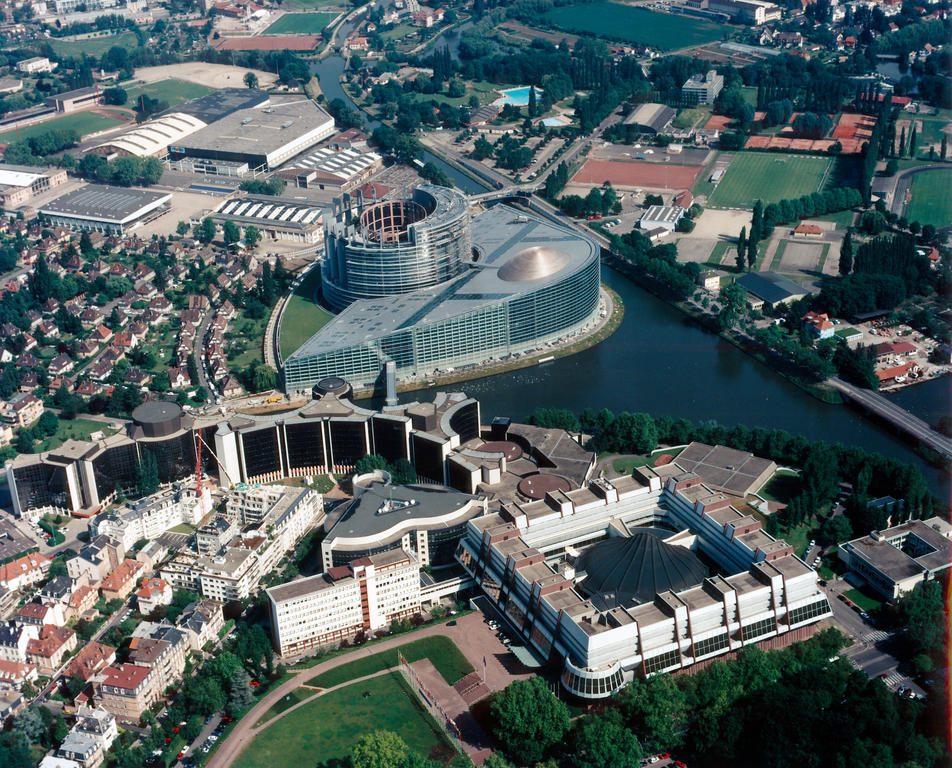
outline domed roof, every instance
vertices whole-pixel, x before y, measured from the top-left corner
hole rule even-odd
[[[641,532],[626,538],[612,538],[598,543],[584,550],[575,569],[588,575],[578,583],[578,589],[589,597],[596,598],[608,606],[620,605],[636,601],[641,603],[652,601],[657,593],[667,590],[678,591],[695,586],[708,576],[708,570],[692,551],[684,547],[667,544],[651,533]]]
[[[570,256],[556,249],[545,246],[534,246],[524,249],[513,256],[498,270],[498,277],[504,281],[513,282],[519,282],[540,279],[555,274],[569,264]]]

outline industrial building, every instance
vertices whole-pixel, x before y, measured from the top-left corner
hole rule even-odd
[[[334,131],[334,120],[312,101],[305,98],[282,103],[269,102],[264,106],[235,110],[211,122],[208,126],[189,135],[169,146],[169,156],[172,161],[205,161],[247,164],[249,172],[258,173],[276,169],[283,163],[332,135]],[[185,111],[181,105],[177,110]]]
[[[599,315],[600,250],[592,238],[503,204],[471,217],[465,196],[448,188],[423,185],[409,198],[365,204],[362,196],[343,196],[325,230],[325,260],[322,275],[324,301],[342,312],[284,361],[283,374],[286,391],[305,390],[326,376],[342,376],[356,386],[373,386],[389,362],[396,378],[425,377],[437,371],[519,356],[577,335],[596,323]]]
[[[274,240],[295,242],[310,245],[320,245],[323,241],[323,208],[309,202],[278,197],[249,195],[244,197],[229,199],[221,203],[211,217],[217,222],[231,221],[242,227],[254,226],[267,238]]]
[[[772,306],[782,303],[788,303],[803,298],[809,293],[801,286],[789,279],[771,271],[766,272],[748,273],[735,280],[748,294],[748,302],[753,309],[759,309],[766,304]]]
[[[329,189],[344,192],[350,192],[365,182],[382,168],[382,157],[376,153],[349,149],[336,150],[330,147],[322,147],[292,160],[276,174],[301,188]]]
[[[663,132],[670,124],[677,112],[671,107],[657,103],[645,103],[638,105],[624,120],[622,124],[636,126],[642,132],[655,134]]]
[[[100,104],[102,93],[98,87],[91,86],[73,90],[47,97],[44,101],[47,106],[54,108],[57,112],[68,113]]]
[[[649,231],[657,229],[664,229],[670,232],[674,232],[679,221],[686,213],[685,209],[679,206],[661,206],[655,205],[648,208],[639,220],[639,226],[642,230]]]
[[[107,185],[89,184],[67,193],[41,206],[38,213],[49,224],[109,233],[122,234],[167,212],[170,208],[172,194],[141,189],[112,187]]]
[[[66,183],[67,179],[66,169],[54,168],[43,169],[32,166],[21,166],[9,164],[0,164],[0,199],[5,210],[12,211],[30,202],[34,197]]]
[[[89,152],[111,158],[125,156],[150,157],[164,157],[168,152],[168,146],[179,142],[189,135],[205,127],[206,123],[194,116],[183,112],[173,112],[149,121],[126,133],[111,138],[89,149]]]
[[[924,581],[936,578],[938,574],[952,567],[952,527],[947,520],[937,517],[926,520],[912,520],[847,542],[839,546],[839,557],[849,570],[862,579],[887,601],[896,600]]]

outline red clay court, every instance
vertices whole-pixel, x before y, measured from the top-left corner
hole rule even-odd
[[[602,160],[588,160],[572,179],[572,183],[600,185],[607,181],[616,187],[645,187],[655,189],[690,189],[702,171],[702,166],[694,166],[680,165],[673,162],[662,162],[658,163]]]
[[[766,150],[770,149],[825,153],[836,142],[832,139],[822,139],[818,140],[798,139],[780,136],[760,135],[755,135],[748,138],[744,148],[748,150]],[[863,140],[858,138],[843,138],[837,140],[842,146],[841,154],[857,154],[862,150]]]
[[[849,113],[843,113],[840,117],[833,131],[833,138],[841,140],[844,139],[854,139],[867,140],[871,137],[873,129],[876,123],[876,117],[868,115]]]
[[[316,49],[322,38],[318,35],[274,35],[272,36],[237,37],[224,38],[217,47],[221,50],[235,50],[239,51],[258,50],[277,50],[310,51]]]

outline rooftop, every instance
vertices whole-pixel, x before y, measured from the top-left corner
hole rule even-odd
[[[768,303],[773,304],[804,296],[809,292],[801,286],[789,279],[773,272],[748,273],[738,278],[734,281],[750,293]]]
[[[41,207],[40,214],[78,218],[103,220],[123,224],[140,217],[145,209],[171,200],[172,194],[139,189],[111,187],[107,185],[90,184],[68,192]]]

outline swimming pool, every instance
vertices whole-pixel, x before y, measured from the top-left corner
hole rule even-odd
[[[548,127],[562,127],[571,124],[571,120],[562,116],[553,116],[555,117],[544,118],[541,122]]]
[[[501,91],[502,96],[493,102],[499,105],[510,104],[514,106],[527,106],[529,102],[529,97],[531,86],[520,87]],[[542,93],[541,89],[536,88],[536,93],[537,99]]]

